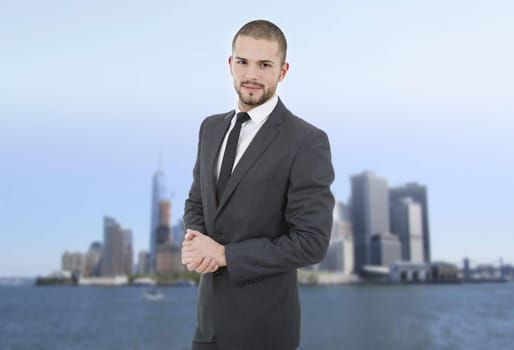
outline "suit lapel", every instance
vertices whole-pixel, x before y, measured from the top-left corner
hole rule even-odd
[[[207,187],[207,197],[210,201],[209,205],[213,208],[217,208],[216,197],[216,185],[215,168],[217,163],[218,155],[220,149],[225,135],[230,125],[231,120],[235,112],[231,111],[225,115],[221,122],[214,125],[214,127],[209,131],[208,140],[205,144],[213,146],[208,147],[206,157],[206,173],[208,186]]]
[[[280,125],[284,116],[285,111],[287,111],[279,99],[278,104],[267,120],[258,132],[252,141],[236,166],[227,184],[223,194],[219,202],[216,214],[217,215],[226,203],[232,193],[243,178],[255,163],[263,154],[276,137],[279,135],[279,130],[278,125]]]

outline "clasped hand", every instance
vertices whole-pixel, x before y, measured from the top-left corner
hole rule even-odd
[[[187,229],[185,237],[182,246],[182,263],[185,264],[189,271],[195,271],[201,273],[211,273],[226,265],[225,254],[225,247],[206,235],[198,231]]]

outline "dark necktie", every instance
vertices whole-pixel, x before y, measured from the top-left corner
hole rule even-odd
[[[239,112],[237,116],[236,122],[228,138],[224,154],[218,182],[217,190],[217,194],[218,200],[220,200],[226,186],[231,175],[235,159],[238,142],[242,124],[250,119],[250,116],[244,112]]]

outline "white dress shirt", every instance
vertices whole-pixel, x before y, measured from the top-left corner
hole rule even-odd
[[[259,130],[266,121],[278,102],[278,97],[275,95],[263,104],[254,108],[248,112],[251,119],[242,124],[241,130],[236,151],[236,154],[232,170],[232,172]],[[234,112],[236,112],[231,121],[230,127],[225,135],[218,157],[216,171],[216,178],[218,180],[225,151],[228,137],[235,124],[237,117],[237,113],[241,112],[237,106]]]

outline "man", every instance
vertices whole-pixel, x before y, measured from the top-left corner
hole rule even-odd
[[[287,46],[285,36],[277,26],[268,21],[258,20],[245,24],[235,36],[232,45],[232,54],[228,61],[238,99],[235,111],[211,116],[205,119],[200,128],[197,158],[193,173],[193,182],[185,207],[184,221],[187,229],[182,251],[182,258],[188,269],[202,273],[198,294],[197,326],[193,341],[193,349],[250,350],[292,350],[298,348],[300,335],[300,310],[297,282],[297,268],[317,263],[324,257],[329,242],[334,202],[330,189],[334,176],[328,139],[325,133],[292,114],[275,94],[278,83],[285,78],[289,65],[286,61]]]

